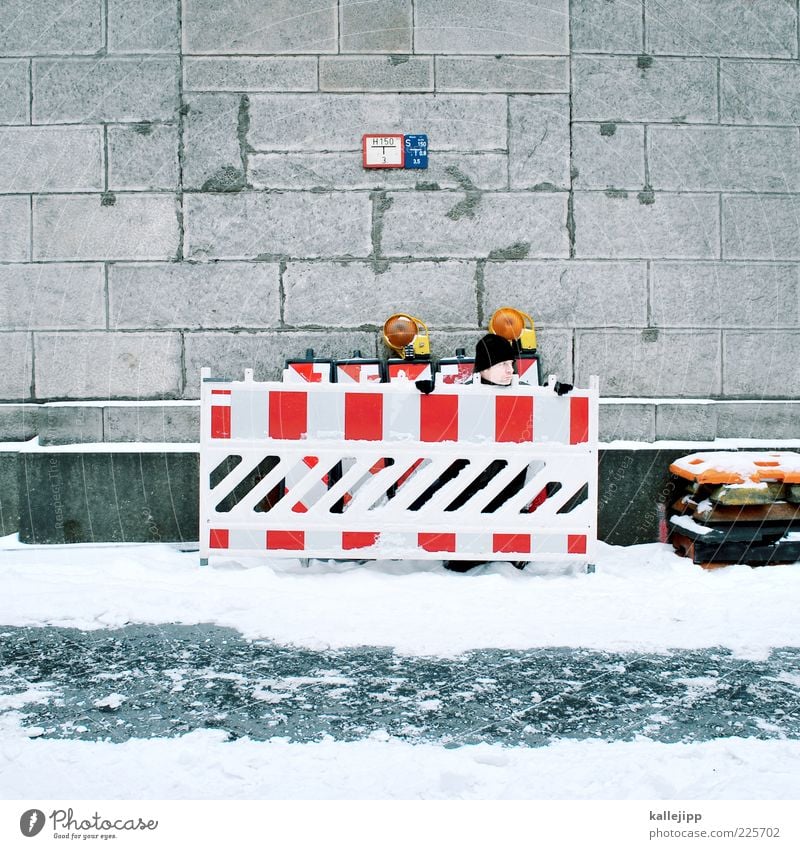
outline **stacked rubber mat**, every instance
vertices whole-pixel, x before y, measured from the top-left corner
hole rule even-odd
[[[689,455],[671,463],[670,471],[687,482],[687,492],[673,504],[669,522],[669,537],[676,551],[706,568],[715,568],[735,563],[762,565],[800,561],[800,454],[792,452],[709,452]]]

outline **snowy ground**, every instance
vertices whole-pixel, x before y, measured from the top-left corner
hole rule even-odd
[[[399,656],[452,658],[483,649],[524,650],[553,647],[633,654],[715,649],[754,663],[774,657],[773,649],[797,647],[796,613],[800,599],[800,564],[759,569],[737,566],[706,573],[661,545],[616,548],[602,545],[596,575],[587,575],[571,566],[529,565],[523,573],[506,564],[494,564],[460,576],[431,563],[315,564],[305,569],[296,561],[216,561],[201,570],[196,556],[166,545],[26,547],[0,539],[0,626],[13,629],[52,626],[89,631],[124,627],[133,623],[196,625],[206,623],[233,628],[247,638],[318,651],[387,646]],[[324,739],[314,742],[232,740],[220,730],[197,730],[179,736],[114,742],[51,738],[26,723],[25,711],[33,704],[55,702],[60,696],[41,685],[30,685],[0,696],[0,794],[5,798],[424,798],[793,799],[800,793],[796,720],[772,721],[768,740],[751,734],[689,743],[658,743],[644,735],[631,740],[554,739],[549,745],[534,747],[487,744],[446,746],[410,742],[373,729],[359,740]],[[790,670],[778,675],[784,688],[800,690],[800,675]],[[109,702],[95,707],[113,712],[119,704]]]
[[[330,741],[308,744],[239,740],[226,743],[224,732],[198,731],[172,740],[156,739],[134,740],[122,744],[25,740],[9,728],[3,732],[3,753],[0,757],[0,792],[5,799],[542,799],[798,799],[800,742],[732,739],[693,744],[662,744],[644,740],[632,743],[563,740],[543,749],[513,748],[483,744],[450,749],[429,745],[413,745],[390,739],[371,739],[348,743]]]
[[[661,544],[626,547],[600,546],[597,574],[587,576],[578,565],[531,564],[522,572],[505,562],[484,566],[462,575],[445,571],[438,562],[386,561],[367,565],[316,562],[306,569],[296,560],[212,559],[211,567],[199,568],[197,553],[181,552],[169,545],[128,545],[20,546],[0,551],[0,625],[48,624],[83,629],[119,627],[129,623],[212,623],[237,629],[245,636],[312,648],[340,648],[365,645],[388,646],[403,654],[450,656],[480,648],[586,647],[614,651],[726,646],[739,656],[763,658],[771,648],[797,645],[796,613],[800,599],[800,565],[753,569],[741,565],[707,572]]]

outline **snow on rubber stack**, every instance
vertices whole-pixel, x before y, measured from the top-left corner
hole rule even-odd
[[[689,455],[672,462],[670,471],[690,482],[689,491],[673,505],[674,514],[670,518],[672,543],[678,552],[709,568],[734,563],[764,564],[793,562],[800,558],[800,454],[792,452],[708,452]]]
[[[550,387],[519,385],[500,390],[480,385],[439,385],[432,394],[422,395],[411,382],[346,384],[254,382],[248,369],[243,381],[218,380],[203,368],[201,395],[200,505],[200,555],[204,560],[213,554],[376,559],[435,559],[572,560],[591,564],[596,546],[598,380],[592,377],[590,388],[559,397]],[[493,462],[497,470],[485,486],[459,502],[459,497]],[[524,480],[520,487],[509,487],[516,478]]]
[[[703,484],[742,484],[748,481],[758,482],[769,481],[777,481],[794,484],[800,484],[800,454],[792,452],[700,452],[677,459],[670,467],[670,471],[679,476]]]

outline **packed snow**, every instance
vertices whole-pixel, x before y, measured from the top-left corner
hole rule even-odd
[[[214,624],[234,628],[250,639],[258,638],[315,649],[386,645],[403,654],[450,656],[480,648],[586,647],[606,651],[660,651],[721,646],[742,657],[764,658],[771,648],[797,644],[796,614],[800,606],[800,565],[753,568],[741,564],[708,572],[660,543],[619,548],[600,543],[596,574],[586,574],[580,564],[531,563],[522,571],[499,561],[462,574],[446,572],[439,561],[313,562],[306,568],[298,560],[212,557],[209,567],[200,567],[198,555],[170,545],[85,545],[34,547],[16,545],[11,536],[0,541],[1,625],[22,626],[45,624],[86,630],[121,627],[130,623]]]
[[[514,748],[484,744],[448,749],[433,745],[407,743],[379,734],[361,741],[296,744],[277,739],[262,743],[244,739],[227,742],[225,731],[196,731],[174,739],[139,739],[118,743],[27,739],[8,714],[0,725],[3,753],[0,762],[0,792],[5,799],[405,799],[791,799],[800,797],[800,774],[796,767],[800,753],[800,741],[772,741],[732,738],[689,744],[666,744],[645,740],[630,743],[562,740],[541,748]]]

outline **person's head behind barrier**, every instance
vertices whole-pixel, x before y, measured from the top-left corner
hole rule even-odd
[[[514,374],[513,363],[517,353],[515,345],[503,337],[490,332],[480,339],[476,345],[474,372],[480,375],[482,382],[504,386],[510,385]]]

